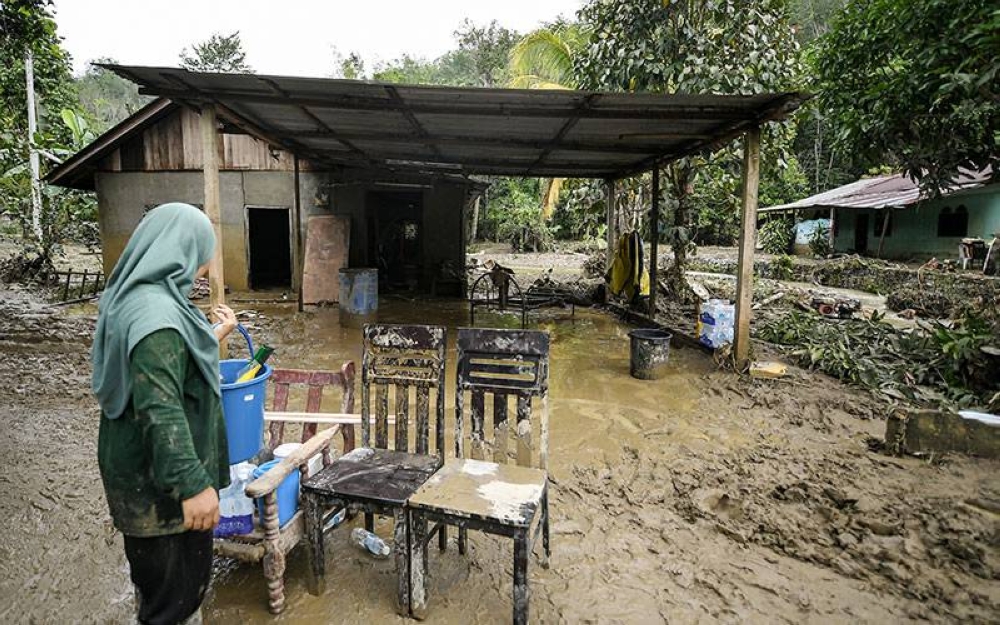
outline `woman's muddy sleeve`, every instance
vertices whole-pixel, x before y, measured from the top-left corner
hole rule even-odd
[[[184,382],[188,360],[188,351],[180,334],[171,328],[154,332],[140,341],[131,352],[130,369],[133,383],[132,394],[135,417],[143,431],[143,437],[150,455],[154,481],[162,488],[180,500],[185,500],[210,487],[212,483],[195,450],[185,410],[184,397]]]

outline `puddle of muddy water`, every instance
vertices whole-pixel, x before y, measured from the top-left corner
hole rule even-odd
[[[547,612],[546,586],[561,579],[560,563],[573,562],[573,569],[588,565],[599,570],[602,556],[589,550],[586,539],[595,511],[581,508],[579,499],[559,497],[559,482],[581,467],[601,468],[618,461],[623,447],[652,445],[727,446],[740,443],[739,426],[706,426],[698,412],[699,396],[696,380],[714,369],[710,359],[698,350],[673,349],[667,374],[655,383],[629,377],[628,326],[603,313],[577,309],[575,316],[561,310],[531,319],[530,326],[549,331],[552,339],[550,382],[550,470],[555,481],[553,507],[555,557],[551,571],[532,564],[533,611],[536,615]],[[288,604],[282,623],[315,623],[333,617],[342,622],[393,621],[394,574],[391,562],[374,560],[348,542],[349,528],[341,527],[328,536],[328,592],[319,598],[305,593],[305,554],[299,549],[291,555],[286,576]],[[511,608],[511,542],[472,532],[472,548],[468,557],[459,557],[453,545],[444,555],[432,550],[430,591],[432,622],[488,623],[508,621]],[[278,348],[273,359],[277,367],[337,369],[344,360],[361,361],[360,330],[340,327],[335,308],[294,314],[292,307],[259,305],[253,308],[264,316],[254,328],[256,338]],[[205,613],[213,623],[270,622],[265,606],[266,589],[259,567],[229,563],[222,566]],[[455,328],[468,325],[468,309],[462,302],[382,300],[379,322],[445,325],[449,330],[445,420],[450,454],[454,408]],[[515,315],[486,314],[477,319],[480,327],[520,327]],[[383,518],[377,527],[379,535],[392,537],[391,521]],[[550,611],[548,620],[560,619]]]

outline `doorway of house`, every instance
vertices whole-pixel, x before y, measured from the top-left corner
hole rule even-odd
[[[290,210],[286,207],[247,207],[249,259],[249,283],[251,289],[258,290],[272,288],[290,288],[292,275],[290,228]]]
[[[368,210],[369,258],[375,259],[379,272],[381,289],[386,291],[401,290],[413,291],[419,288],[423,262],[423,213],[422,196],[421,192],[373,191],[368,194],[367,203]]]
[[[862,255],[868,251],[868,241],[869,219],[867,214],[861,213],[855,214],[854,235],[854,244],[855,252]]]

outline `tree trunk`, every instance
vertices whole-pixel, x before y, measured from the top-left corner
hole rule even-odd
[[[473,243],[476,241],[478,226],[480,207],[482,195],[480,194],[474,199],[471,223],[471,231],[469,235],[469,242]]]
[[[34,83],[33,60],[33,51],[29,48],[26,53],[24,61],[25,69],[28,122],[28,135],[31,184],[32,231],[37,243],[41,246],[43,250],[47,250],[48,246],[44,240],[41,215],[42,211],[42,202],[40,180],[40,166],[39,155],[35,143],[35,135],[37,130]]]
[[[691,227],[691,199],[693,179],[693,170],[685,158],[666,168],[668,180],[675,202],[671,236],[670,240],[674,258],[674,262],[665,276],[670,293],[674,298],[682,302],[692,301],[693,294],[684,277]]]

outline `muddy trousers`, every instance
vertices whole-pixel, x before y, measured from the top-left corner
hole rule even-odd
[[[187,622],[192,616],[197,621],[200,614],[199,609],[210,581],[213,555],[213,539],[211,531],[203,532],[190,531],[180,534],[152,537],[124,537],[125,552],[131,568],[131,578],[136,589],[138,623],[145,625],[176,625]]]

